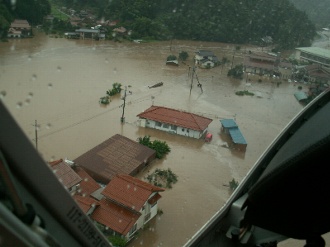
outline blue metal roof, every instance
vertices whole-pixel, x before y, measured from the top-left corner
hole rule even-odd
[[[294,95],[298,101],[304,100],[308,98],[305,92],[301,91],[294,93]]]
[[[233,119],[224,119],[220,120],[221,123],[224,128],[229,128],[238,127],[236,123]]]
[[[235,144],[247,144],[247,143],[244,137],[238,127],[236,128],[229,129],[229,132],[232,139]]]
[[[247,143],[239,128],[234,119],[224,119],[220,120],[221,123],[224,128],[228,129],[230,135],[232,139],[235,144],[247,144]]]

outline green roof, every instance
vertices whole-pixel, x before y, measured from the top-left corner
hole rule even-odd
[[[330,59],[330,50],[322,48],[316,47],[301,47],[299,48],[295,48],[298,50],[308,53],[316,55],[320,57],[322,57]]]
[[[300,91],[295,93],[294,94],[294,95],[298,101],[306,100],[308,98],[305,92]]]

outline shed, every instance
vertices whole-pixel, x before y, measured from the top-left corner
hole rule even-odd
[[[221,131],[230,136],[233,143],[232,143],[234,148],[238,150],[245,151],[246,151],[247,143],[244,137],[234,119],[221,119],[220,122],[222,126]]]
[[[299,92],[294,93],[295,98],[300,102],[302,102],[306,101],[308,97],[305,92],[301,91],[297,91]]]

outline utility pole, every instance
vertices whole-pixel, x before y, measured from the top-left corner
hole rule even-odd
[[[121,119],[121,123],[124,123],[125,119],[124,114],[125,110],[126,98],[126,94],[127,88],[125,85],[125,88],[123,100],[124,100],[122,114]]]
[[[38,130],[37,120],[35,120],[35,126],[34,124],[35,128],[35,138],[36,150],[38,150],[38,132],[37,134]]]
[[[197,86],[201,88],[202,94],[203,92],[202,85],[199,81],[197,75],[195,71],[195,65],[192,69],[191,80],[190,94],[191,96],[191,92],[193,84],[193,79],[195,75],[196,77],[196,78],[198,82]]]
[[[195,66],[193,66],[191,76],[191,81],[190,94],[191,96],[191,92],[193,83],[193,78],[195,70]]]
[[[121,123],[124,123],[125,121],[125,117],[124,117],[126,102],[127,90],[127,86],[125,86],[124,97],[122,99],[124,100],[122,114],[120,121],[121,119]],[[133,94],[131,93],[133,92],[129,91],[130,94]]]

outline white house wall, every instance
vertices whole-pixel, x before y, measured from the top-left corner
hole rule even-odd
[[[171,127],[171,125],[168,125],[168,127],[162,123],[155,124],[158,122],[151,120],[147,120],[145,126],[147,127],[156,129],[164,131],[171,133],[180,135],[194,138],[199,139],[206,131],[205,129],[204,132],[197,131],[189,129],[183,127],[175,126],[173,127],[176,127],[176,130]]]
[[[153,207],[150,203],[149,205],[148,200],[144,205],[143,209],[140,210],[141,215],[137,221],[136,224],[137,225],[136,230],[133,234],[128,233],[125,237],[127,238],[125,239],[130,239],[134,234],[136,231],[140,230],[143,226],[157,215],[158,209],[158,200]],[[145,221],[145,218],[148,213],[150,213],[150,215],[149,219]],[[157,192],[155,192],[150,195],[149,199],[153,197],[156,193]]]

